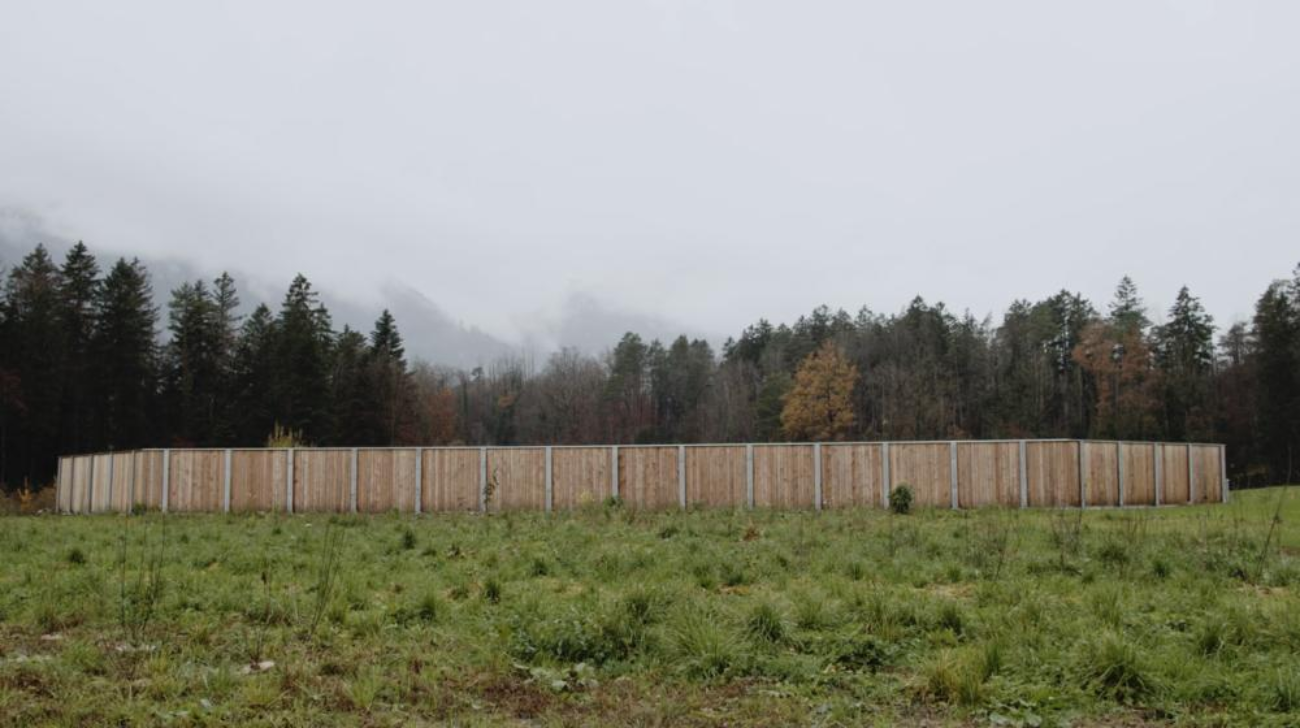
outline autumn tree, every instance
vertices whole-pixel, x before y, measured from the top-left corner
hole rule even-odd
[[[856,367],[847,361],[833,342],[828,340],[804,359],[795,374],[793,387],[786,396],[781,416],[783,430],[789,438],[807,440],[842,440],[852,432],[855,422],[851,396],[859,375]]]

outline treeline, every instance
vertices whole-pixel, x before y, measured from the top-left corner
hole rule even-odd
[[[706,341],[682,337],[665,344],[628,333],[601,358],[563,349],[538,367],[518,356],[466,371],[408,362],[395,320],[384,310],[368,333],[336,328],[307,279],[295,277],[276,311],[262,304],[243,317],[235,283],[228,275],[184,284],[172,292],[164,309],[154,302],[148,273],[138,261],[119,260],[104,272],[86,246],[77,244],[60,263],[40,246],[6,272],[0,308],[0,480],[9,487],[48,483],[59,453],[165,446],[260,446],[287,439],[318,445],[485,444],[707,442],[801,439],[927,439],[1017,437],[1091,437],[1225,442],[1234,480],[1256,483],[1291,479],[1300,436],[1300,272],[1261,293],[1251,323],[1234,325],[1217,337],[1213,320],[1185,287],[1161,324],[1154,326],[1133,282],[1125,277],[1103,312],[1080,295],[1064,291],[1039,302],[1016,301],[996,323],[916,299],[900,314],[848,313],[820,307],[789,325],[758,321],[715,352]]]

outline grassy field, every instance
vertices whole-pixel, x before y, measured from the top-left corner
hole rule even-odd
[[[713,511],[641,514],[613,504],[567,515],[325,517],[321,516],[0,516],[0,725],[194,724],[365,725],[453,723],[761,725],[956,724],[997,725],[1298,725],[1300,710],[1300,492],[1271,489],[1236,494],[1231,505],[1157,510],[918,512],[903,517],[876,511],[805,513]]]

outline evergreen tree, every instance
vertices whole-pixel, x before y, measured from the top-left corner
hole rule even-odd
[[[6,282],[3,306],[3,348],[0,352],[0,370],[5,372],[6,401],[4,427],[0,437],[0,484],[18,485],[26,478],[37,488],[52,476],[57,455],[64,370],[63,358],[65,341],[60,308],[61,276],[44,246],[39,246],[10,272]]]
[[[95,406],[97,430],[100,442],[109,449],[126,449],[151,444],[157,391],[156,323],[157,311],[152,302],[148,273],[138,260],[119,259],[110,270],[98,292],[95,308],[95,327],[90,344],[92,355],[91,366],[96,388]]]
[[[267,305],[259,305],[243,323],[236,343],[231,369],[231,400],[234,405],[232,424],[235,443],[248,446],[259,445],[266,440],[277,424],[273,396],[277,382],[275,365],[276,351],[276,324]]]
[[[331,438],[336,443],[363,446],[384,445],[377,413],[377,400],[368,366],[367,341],[362,334],[346,326],[337,338],[333,359],[333,366],[330,376],[330,397],[333,405],[334,423]]]
[[[1300,306],[1295,297],[1295,286],[1280,282],[1270,286],[1257,302],[1254,319],[1254,331],[1259,412],[1259,437],[1269,471],[1274,482],[1294,482],[1300,450],[1300,338]]]
[[[1165,436],[1171,439],[1204,440],[1213,437],[1210,398],[1214,358],[1213,320],[1205,311],[1200,301],[1191,295],[1188,288],[1183,286],[1169,311],[1168,322],[1156,330],[1157,361],[1162,371],[1165,390],[1164,397]]]
[[[169,328],[171,339],[165,351],[164,366],[164,394],[171,415],[172,429],[171,435],[175,442],[198,446],[215,446],[221,439],[218,434],[224,427],[222,423],[226,410],[225,372],[222,351],[224,335],[216,302],[202,281],[184,283],[174,291],[169,306]]]
[[[398,444],[411,435],[414,425],[414,391],[405,359],[404,345],[393,316],[386,308],[377,321],[371,334],[366,366],[371,394],[368,428],[374,441],[389,446]]]
[[[327,434],[331,423],[330,401],[330,361],[333,339],[329,315],[306,278],[299,273],[292,282],[283,302],[275,327],[274,366],[276,374],[272,387],[272,398],[276,421],[287,428],[302,432],[307,439],[317,439]]]
[[[61,272],[60,301],[60,316],[66,348],[63,358],[62,384],[63,396],[60,418],[62,431],[61,450],[65,452],[84,452],[94,448],[95,443],[91,438],[93,427],[93,413],[90,404],[93,395],[94,383],[89,375],[90,347],[95,324],[94,307],[100,284],[100,270],[97,262],[83,242],[79,242],[67,253]]]
[[[1109,311],[1111,323],[1119,329],[1122,333],[1143,332],[1151,325],[1147,317],[1145,305],[1138,293],[1136,285],[1130,277],[1126,275],[1121,280],[1117,286]]]

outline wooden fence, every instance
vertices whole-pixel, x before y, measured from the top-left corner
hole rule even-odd
[[[789,508],[887,507],[891,489],[908,484],[919,507],[1069,507],[1161,505],[1226,502],[1228,495],[1223,445],[1056,440],[638,446],[155,449],[61,457],[56,500],[61,511],[72,513],[125,512],[141,507],[170,512],[425,512],[571,509],[616,495],[631,507],[650,509],[686,508],[691,506]]]

